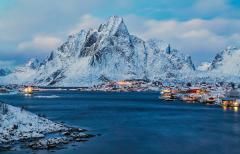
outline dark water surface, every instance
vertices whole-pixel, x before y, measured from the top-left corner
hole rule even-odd
[[[158,99],[159,93],[153,92],[131,93],[115,93],[93,92],[43,92],[35,94],[33,97],[26,97],[21,95],[5,96],[0,96],[0,99],[10,104],[17,106],[25,106],[28,110],[38,114],[39,113],[44,115],[51,120],[82,128],[88,129],[90,133],[97,134],[99,133],[103,135],[91,139],[87,142],[68,146],[64,149],[55,151],[55,153],[68,154],[136,154],[163,154],[167,153],[174,154],[201,154],[205,153],[218,154],[240,154],[240,119],[239,112],[229,111],[225,111],[217,106],[206,106],[202,104],[186,104],[179,101],[168,103]],[[11,154],[32,153],[32,151],[26,150],[6,152],[5,153]],[[57,98],[46,98],[40,96],[50,96],[53,95],[60,96]],[[36,151],[33,153],[52,153],[52,151]]]

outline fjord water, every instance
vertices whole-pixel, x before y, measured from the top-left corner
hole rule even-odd
[[[63,122],[68,125],[75,126],[82,128],[88,129],[89,133],[102,135],[91,139],[87,142],[81,143],[76,143],[67,146],[63,149],[58,150],[54,150],[55,153],[68,154],[82,153],[83,154],[95,154],[99,153],[106,154],[157,154],[161,153],[180,154],[200,154],[204,153],[219,154],[223,153],[240,154],[240,118],[239,113],[230,110],[226,111],[219,107],[215,106],[207,106],[203,104],[187,104],[180,101],[170,102],[166,102],[158,99],[160,93],[156,92],[142,92],[120,93],[98,92],[80,92],[56,91],[54,92],[39,92],[30,97],[19,95],[0,96],[0,99],[12,105],[25,107],[32,112],[45,115],[48,119],[59,122]],[[17,154],[31,152],[30,150],[23,149],[19,151],[4,152],[10,154]],[[52,153],[53,151],[34,151],[34,153]]]

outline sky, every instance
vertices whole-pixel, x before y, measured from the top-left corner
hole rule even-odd
[[[136,35],[145,40],[152,38],[156,38],[170,43],[175,48],[191,56],[195,64],[199,64],[206,61],[211,61],[217,53],[229,46],[240,46],[240,0],[186,0],[182,1],[178,0],[87,0],[0,0],[0,67],[13,67],[16,65],[24,64],[30,58],[37,58],[42,59],[48,56],[50,52],[58,47],[67,39],[68,35],[76,33],[82,29],[96,27],[107,20],[111,15],[122,16],[131,34]]]

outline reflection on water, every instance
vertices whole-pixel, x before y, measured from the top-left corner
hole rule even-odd
[[[226,111],[227,111],[228,107],[227,109],[227,106],[223,106],[223,110]]]
[[[142,93],[116,93],[94,92],[44,92],[34,94],[33,97],[24,97],[23,95],[7,96],[0,96],[1,99],[13,105],[22,106],[35,113],[43,115],[52,120],[74,126],[87,129],[92,133],[102,135],[92,139],[88,142],[67,146],[66,149],[62,149],[54,152],[62,154],[76,154],[80,153],[87,154],[96,154],[100,153],[105,154],[166,154],[200,154],[204,153],[219,154],[223,154],[227,153],[236,154],[240,154],[240,120],[238,108],[227,109],[216,106],[208,106],[198,103],[194,104],[188,103],[184,103],[180,101],[166,102],[158,99],[159,93],[144,92]],[[30,153],[24,149],[20,151],[5,152],[7,154],[13,154]],[[36,154],[45,154],[52,153],[51,151],[35,151]],[[60,96],[54,98],[48,96]]]
[[[224,111],[228,111],[229,110],[230,111],[239,112],[239,107],[232,107],[222,106],[222,107]]]
[[[232,109],[236,112],[240,111],[239,110],[239,107],[235,107]]]

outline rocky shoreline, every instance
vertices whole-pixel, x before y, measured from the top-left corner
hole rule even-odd
[[[21,144],[22,146],[22,148],[28,148],[34,150],[49,150],[61,148],[65,145],[76,142],[85,142],[89,140],[87,139],[94,137],[95,135],[85,133],[87,130],[77,128],[73,128],[69,127],[68,129],[64,130],[62,130],[48,134],[44,134],[46,135],[44,137],[26,138],[22,138],[21,140],[17,141],[13,141],[2,143],[0,145],[0,152],[4,151],[8,151],[15,150],[15,146]],[[54,136],[58,136],[56,137],[46,137],[50,135]]]
[[[86,131],[88,130],[68,126],[61,124],[55,123],[45,118],[41,117],[19,108],[11,106],[1,102],[0,105],[0,152],[7,151],[16,150],[16,147],[20,145],[24,149],[28,148],[34,150],[48,150],[61,148],[64,145],[76,142],[83,142],[88,141],[88,139],[96,135],[87,134]]]
[[[69,128],[68,130],[58,131],[60,132],[55,132],[55,136],[57,134],[60,136],[51,138],[45,138],[39,139],[32,141],[26,143],[26,146],[34,150],[43,150],[47,149],[47,150],[59,148],[64,145],[75,142],[83,142],[88,141],[88,139],[95,136],[95,135],[88,134],[84,133],[82,133],[86,131],[86,130],[75,128]]]

